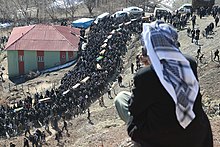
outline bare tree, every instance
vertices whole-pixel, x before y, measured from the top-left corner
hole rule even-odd
[[[31,19],[35,19],[39,23],[47,20],[52,19],[52,21],[56,21],[59,18],[67,17],[65,18],[74,17],[75,13],[78,8],[78,6],[75,2],[75,0],[60,0],[58,1],[63,1],[63,7],[61,8],[56,4],[57,0],[1,0],[0,5],[0,18],[2,18],[2,20],[9,20],[13,19],[16,23],[17,20],[21,20],[27,24],[29,24],[31,20]],[[152,8],[159,6],[159,5],[162,0],[109,0],[77,0],[77,2],[84,2],[84,4],[88,10],[91,15],[93,14],[94,8],[98,7],[99,9],[103,9],[103,11],[109,10],[115,11],[120,9],[124,7],[135,6],[141,7],[145,10],[148,6]],[[188,1],[186,0],[181,0],[184,1]],[[176,0],[176,4],[178,1]]]
[[[76,4],[74,0],[62,0],[62,6],[60,7],[61,11],[64,10],[65,11],[65,15],[67,19],[69,14],[71,18],[73,18],[76,11],[78,7],[77,2]]]
[[[145,7],[152,6],[150,7],[155,7],[163,1],[161,0],[126,0],[126,5],[129,6],[136,6],[144,8],[142,9],[145,10]]]
[[[56,11],[58,7],[55,2],[57,1],[55,0],[44,0],[44,3],[46,7],[45,8],[45,16],[47,14],[52,20],[54,22],[57,20]]]
[[[3,16],[0,16],[4,19],[2,20],[8,20],[12,18],[12,13],[10,13],[10,10],[12,10],[8,8],[10,8],[9,2],[6,0],[2,0],[0,4],[0,14]]]
[[[92,15],[92,12],[95,7],[96,3],[96,1],[94,0],[85,0],[84,2],[90,14]]]
[[[77,4],[72,0],[67,0],[69,1],[68,6],[69,4],[68,13],[71,17],[72,18],[73,18],[75,13],[78,8],[79,5]]]
[[[17,15],[21,15],[20,18],[25,20],[27,25],[31,22],[29,22],[30,16],[30,10],[28,10],[30,2],[30,0],[11,0],[11,1],[13,5],[17,10]]]
[[[128,4],[131,6],[139,6],[141,1],[142,0],[127,0]]]
[[[38,23],[42,21],[40,16],[43,15],[44,11],[44,9],[45,5],[44,0],[34,0],[33,2],[36,9],[36,13],[35,17]]]

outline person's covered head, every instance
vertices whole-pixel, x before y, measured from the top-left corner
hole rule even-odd
[[[179,42],[178,41],[178,34],[176,30],[170,25],[165,23],[162,21],[155,21],[151,23],[144,23],[143,26],[143,30],[142,35],[145,47],[147,50],[147,52],[148,56],[150,52],[149,49],[159,50],[167,48],[175,48],[179,51],[178,46]]]

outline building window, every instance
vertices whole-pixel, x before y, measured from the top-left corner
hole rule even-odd
[[[18,61],[21,62],[25,61],[24,60],[24,56],[23,55],[19,55],[18,57]]]
[[[44,56],[38,56],[37,59],[38,57],[38,62],[44,62]]]

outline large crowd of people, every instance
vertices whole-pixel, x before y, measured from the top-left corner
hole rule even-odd
[[[130,19],[128,18],[124,19],[122,23],[113,18],[109,16],[96,24],[92,24],[86,36],[84,30],[81,31],[81,37],[79,45],[79,55],[76,64],[72,70],[68,71],[61,80],[61,84],[58,88],[45,91],[45,94],[39,93],[35,93],[34,95],[30,95],[14,104],[13,106],[9,105],[0,105],[0,136],[5,137],[11,137],[25,133],[25,137],[29,132],[29,140],[36,140],[33,142],[39,141],[39,134],[43,132],[37,134],[35,138],[32,136],[35,134],[31,134],[30,129],[45,126],[51,125],[54,129],[59,130],[58,126],[58,122],[61,118],[64,120],[76,117],[87,110],[92,102],[93,102],[105,92],[107,92],[109,88],[109,82],[117,78],[123,68],[123,62],[122,57],[127,53],[127,44],[134,33],[140,35],[142,31],[142,21],[141,17],[136,19]],[[187,23],[192,15],[190,14],[184,14],[176,13],[174,14],[168,14],[168,16],[163,16],[158,18],[170,23],[175,27],[180,29],[186,27]],[[150,16],[150,21],[154,20],[154,16]],[[211,11],[212,13],[216,12],[216,8]]]
[[[39,130],[33,134],[30,130],[34,127],[35,128],[46,126],[48,131],[48,126],[50,123],[52,127],[59,132],[58,123],[60,119],[66,120],[84,113],[91,103],[97,99],[101,95],[108,90],[109,82],[123,69],[122,56],[126,54],[127,50],[126,44],[131,39],[131,35],[135,33],[140,35],[142,19],[125,20],[128,21],[120,24],[115,19],[108,17],[103,20],[91,26],[86,38],[84,29],[81,32],[81,37],[85,39],[80,39],[79,48],[79,55],[78,60],[74,68],[67,73],[65,75],[61,80],[61,85],[55,89],[47,90],[45,94],[39,93],[35,93],[34,95],[30,95],[23,99],[12,105],[0,105],[0,130],[1,128],[0,136],[10,137],[23,134],[28,135],[30,141],[35,143],[40,142],[41,134]],[[82,48],[83,44],[85,47]]]

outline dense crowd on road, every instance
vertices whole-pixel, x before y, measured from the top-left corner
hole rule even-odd
[[[109,83],[116,78],[123,68],[123,57],[127,51],[127,45],[133,34],[140,34],[142,31],[142,18],[133,19],[125,18],[122,23],[110,17],[108,17],[103,20],[91,26],[88,33],[82,29],[80,35],[81,37],[79,45],[79,53],[77,62],[73,69],[66,73],[61,80],[61,84],[58,88],[45,91],[45,94],[37,93],[28,96],[24,99],[11,106],[9,105],[0,105],[0,136],[5,137],[5,136],[10,137],[25,133],[25,137],[29,133],[29,139],[33,142],[38,142],[41,135],[41,133],[35,133],[35,138],[30,131],[33,127],[36,128],[51,125],[55,130],[59,130],[58,126],[58,122],[62,117],[63,120],[70,119],[79,115],[85,113],[90,104],[107,91],[109,87]],[[158,16],[157,19],[162,19],[166,22],[173,24],[173,26],[179,29],[186,28],[187,24],[196,15],[190,14],[182,14],[178,13]],[[198,11],[198,15],[207,15],[212,14],[215,18],[218,17],[219,11],[220,9],[215,8],[210,10],[210,14],[207,9],[201,8],[201,11]],[[154,20],[154,16],[150,16],[149,21]]]
[[[131,35],[135,33],[140,35],[141,29],[141,19],[129,20],[127,24],[124,23],[119,26],[118,22],[110,17],[108,17],[98,23],[91,26],[86,39],[80,39],[79,48],[79,57],[77,62],[73,69],[68,72],[61,80],[61,85],[55,89],[47,90],[43,96],[42,92],[27,96],[25,99],[19,101],[15,104],[13,106],[5,105],[0,106],[0,130],[1,128],[0,136],[5,136],[9,137],[19,135],[25,133],[25,137],[29,132],[29,139],[33,142],[39,142],[39,133],[32,134],[30,131],[33,127],[36,128],[43,126],[48,126],[50,124],[55,130],[59,130],[58,125],[58,120],[62,119],[69,119],[85,112],[89,105],[99,97],[109,87],[108,83],[122,70],[123,63],[122,62],[122,56],[126,54],[127,49],[126,44],[131,39]],[[85,30],[81,30],[81,37],[85,38]],[[81,82],[85,77],[88,77],[87,81]]]

